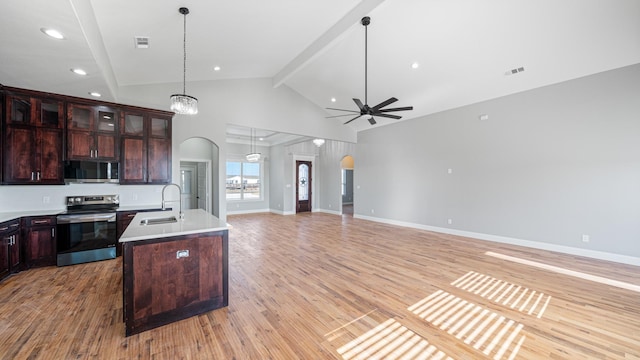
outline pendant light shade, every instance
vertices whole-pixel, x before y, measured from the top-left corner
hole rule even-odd
[[[189,14],[189,9],[185,7],[180,7],[179,11],[184,17],[183,46],[183,93],[181,94],[175,94],[171,95],[171,105],[170,109],[178,114],[194,115],[198,113],[198,109],[197,105],[198,101],[195,97],[186,94],[186,15]]]

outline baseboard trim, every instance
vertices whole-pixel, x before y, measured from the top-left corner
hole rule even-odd
[[[263,213],[271,211],[268,209],[255,209],[253,210],[245,210],[233,211],[229,211],[228,210],[227,215],[235,215],[246,214]]]
[[[339,211],[324,209],[318,209],[317,212],[320,212],[330,214],[337,215],[341,215],[343,214]]]
[[[597,259],[631,265],[640,266],[640,258],[629,256],[605,252],[571,247],[509,237],[480,233],[426,225],[387,219],[360,215],[354,214],[354,218],[394,225],[460,236],[473,238],[475,239],[496,242],[527,247],[536,249],[545,250]]]

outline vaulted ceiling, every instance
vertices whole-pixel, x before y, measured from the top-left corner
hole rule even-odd
[[[414,106],[414,110],[399,114],[408,119],[633,64],[640,63],[640,1],[634,0],[362,0],[326,0],[318,1],[282,0],[242,0],[238,1],[198,0],[31,0],[27,1],[4,1],[0,6],[0,84],[85,97],[92,91],[100,92],[106,101],[117,101],[118,88],[131,85],[170,83],[181,84],[183,73],[183,18],[177,9],[184,5],[192,11],[187,17],[187,81],[245,78],[272,78],[275,86],[288,86],[322,108],[330,107],[357,110],[352,98],[364,99],[364,30],[359,21],[365,15],[372,17],[369,28],[368,99],[371,106],[395,95],[399,100],[394,106]],[[65,40],[52,40],[41,33],[41,28],[56,28],[65,35]],[[141,50],[134,46],[135,36],[149,37],[149,47]],[[360,119],[348,125],[360,130],[371,128],[366,120]],[[70,68],[82,68],[89,74],[81,77],[71,72]],[[377,119],[381,126],[397,120]],[[326,120],[345,122],[349,117]],[[327,116],[342,114],[327,110]],[[512,75],[511,69],[524,69]]]

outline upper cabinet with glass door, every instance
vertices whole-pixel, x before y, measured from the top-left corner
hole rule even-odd
[[[62,129],[64,125],[64,101],[53,99],[42,99],[25,95],[8,94],[6,97],[5,107],[6,111],[5,117],[7,125],[24,125]]]
[[[67,106],[67,159],[73,160],[117,161],[119,157],[118,134],[118,123],[119,111],[110,107],[100,105],[96,106],[81,104],[69,103]]]

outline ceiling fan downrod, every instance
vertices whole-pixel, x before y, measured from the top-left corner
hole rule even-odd
[[[368,33],[367,28],[370,23],[370,17],[366,16],[361,19],[361,23],[365,28],[365,70],[365,104],[368,104],[368,81],[367,83],[368,75]]]

